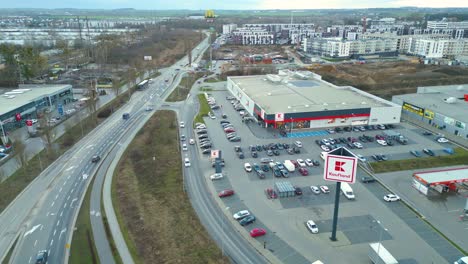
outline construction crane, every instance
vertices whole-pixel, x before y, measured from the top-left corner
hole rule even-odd
[[[213,10],[206,10],[205,13],[205,18],[208,23],[213,23],[215,18],[215,14]]]

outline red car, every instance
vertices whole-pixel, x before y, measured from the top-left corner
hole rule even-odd
[[[299,166],[298,162],[295,160],[290,160],[293,165],[294,163],[295,168],[298,168]]]
[[[267,190],[266,188],[266,192],[269,199],[275,199],[277,198],[277,194],[276,193],[272,188],[268,188]]]
[[[227,190],[224,190],[220,192],[219,192],[218,196],[221,197],[219,198],[226,197],[230,196],[234,194],[234,191],[229,189],[225,189]]]
[[[252,237],[257,237],[262,236],[266,234],[266,230],[262,228],[255,228],[250,231],[251,238]]]
[[[226,133],[230,133],[235,132],[235,130],[230,128],[229,129],[225,129],[224,132]]]
[[[302,176],[306,176],[310,174],[309,173],[307,169],[305,168],[299,168],[299,170],[298,170]]]
[[[381,135],[376,135],[375,138],[381,140],[385,140],[385,137]]]

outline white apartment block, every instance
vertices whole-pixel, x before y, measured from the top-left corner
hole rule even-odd
[[[223,26],[223,34],[231,34],[233,31],[237,29],[237,24],[226,24],[224,25]]]
[[[239,28],[231,33],[233,34],[236,42],[243,45],[269,45],[274,44],[274,34],[271,33],[263,29],[249,28]]]
[[[278,23],[276,24],[244,24],[243,27],[246,28],[256,28],[265,29],[270,32],[280,32],[284,30],[314,30],[316,26],[312,23]]]
[[[427,29],[468,29],[468,21],[454,22],[449,22],[445,20],[440,20],[442,21],[428,21],[427,24]]]
[[[422,56],[428,58],[443,58],[468,55],[468,40],[462,39],[416,39],[410,38],[408,51],[407,53],[415,55]]]
[[[323,56],[332,57],[355,57],[363,55],[393,54],[396,54],[397,43],[396,39],[372,39],[350,40],[343,40],[339,38],[318,39],[310,38],[304,41],[303,47],[306,52]]]

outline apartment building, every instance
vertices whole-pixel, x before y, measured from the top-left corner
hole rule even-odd
[[[264,29],[256,28],[238,28],[232,32],[232,36],[231,40],[234,44],[249,45],[270,45],[275,44],[275,36],[271,33]]]
[[[458,56],[468,55],[468,40],[464,39],[440,39],[418,38],[410,38],[409,40],[407,53],[415,55],[422,56],[426,58],[449,58],[453,57]]]
[[[231,40],[234,44],[251,45],[285,44],[296,44],[300,43],[305,39],[316,35],[314,24],[309,24],[305,23],[301,24],[295,24],[292,23],[288,24],[245,24],[241,27],[237,29],[237,25],[231,24],[227,25],[223,25],[223,34],[227,34],[231,35]]]
[[[231,34],[233,31],[237,29],[237,24],[226,24],[224,25],[223,26],[223,34]]]
[[[392,56],[396,55],[397,50],[396,49],[397,43],[396,39],[369,39],[347,40],[343,40],[340,38],[325,38],[321,39],[317,38],[309,38],[304,41],[303,48],[307,53],[314,54],[322,56],[339,58],[356,57],[370,55],[379,55]]]
[[[468,29],[468,21],[454,22],[450,22],[445,19],[444,19],[440,21],[428,21],[427,24],[427,29]]]

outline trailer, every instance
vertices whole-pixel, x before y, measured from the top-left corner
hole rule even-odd
[[[375,264],[398,264],[398,262],[384,246],[380,243],[373,243],[369,244],[369,250],[368,255],[371,261]]]

